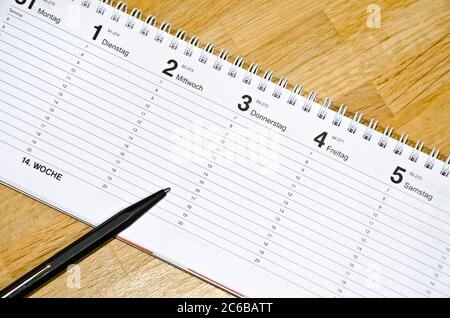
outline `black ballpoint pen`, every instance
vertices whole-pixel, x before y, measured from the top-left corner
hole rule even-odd
[[[170,191],[170,187],[159,191],[122,210],[68,246],[63,249],[43,263],[2,290],[0,293],[0,298],[24,297],[43,284],[53,278],[68,266],[81,259],[114,237],[133,223],[162,199]]]

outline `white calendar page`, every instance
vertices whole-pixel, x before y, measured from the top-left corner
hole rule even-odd
[[[448,164],[419,152],[417,162],[408,159],[413,149],[388,137],[385,149],[377,144],[383,135],[374,131],[369,141],[362,138],[367,128],[343,116],[340,126],[332,125],[337,113],[328,109],[324,120],[317,116],[321,106],[311,102],[310,112],[304,110],[306,99],[218,58],[171,36],[98,1],[7,0],[0,3],[0,181],[92,225],[98,224],[126,206],[162,188],[172,187],[170,194],[136,223],[120,235],[122,239],[239,296],[310,297],[450,297],[450,182],[446,175]],[[400,146],[401,154],[394,154],[395,146]],[[356,128],[354,134],[348,131],[349,125]],[[266,83],[264,92],[257,88]],[[220,70],[213,67],[222,62]]]

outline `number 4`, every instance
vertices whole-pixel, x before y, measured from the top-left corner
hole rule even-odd
[[[318,143],[318,147],[320,148],[325,144],[325,140],[328,133],[326,132],[322,132],[322,133],[315,137],[313,140]]]

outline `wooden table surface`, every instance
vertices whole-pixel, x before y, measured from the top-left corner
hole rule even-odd
[[[262,1],[225,0],[203,1],[199,0],[183,1],[178,0],[158,1],[128,0],[129,8],[140,7],[145,15],[154,14],[159,22],[166,21],[172,22],[172,30],[185,29],[189,36],[200,35],[201,43],[214,42],[218,50],[226,48],[235,56],[242,55],[246,61],[259,63],[260,70],[271,69],[277,77],[286,76],[291,84],[302,83],[307,90],[318,89],[322,100],[330,95],[334,101],[334,108],[344,102],[352,112],[362,111],[365,120],[376,117],[382,127],[393,126],[395,134],[408,133],[411,141],[424,140],[427,151],[437,145],[444,156],[450,152],[449,63],[450,0],[436,1],[296,1],[292,0]],[[142,296],[147,297],[156,296],[221,297],[230,295],[118,240],[114,240],[80,263],[81,273],[81,288],[67,288],[67,274],[62,275],[32,295],[41,297]],[[88,226],[11,189],[0,185],[0,287],[5,286],[54,253],[89,230]],[[379,8],[380,20],[376,17]]]

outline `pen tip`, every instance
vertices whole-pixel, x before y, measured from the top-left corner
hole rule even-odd
[[[168,188],[164,189],[164,192],[167,193],[171,190],[171,188]]]

